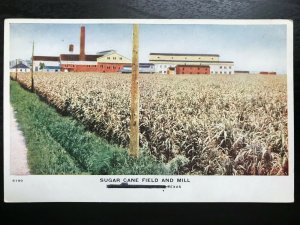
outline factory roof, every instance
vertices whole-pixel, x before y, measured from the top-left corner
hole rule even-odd
[[[33,56],[33,60],[38,61],[59,61],[59,57],[51,56]]]
[[[44,70],[45,69],[60,69],[60,66],[45,66]]]
[[[112,49],[111,50],[101,51],[102,52],[97,52],[97,55],[102,56],[110,53],[114,53],[117,51]]]
[[[207,65],[178,65],[175,67],[202,67],[209,68],[209,66]]]
[[[188,54],[180,53],[150,53],[150,55],[168,55],[172,56],[170,55],[175,56],[214,56],[219,57],[219,54],[192,54],[186,53]]]
[[[22,63],[20,63],[16,65],[11,68],[12,69],[18,68],[19,69],[28,69],[29,67]]]
[[[80,60],[79,59],[79,54],[61,54],[60,56],[60,60],[63,61],[82,61]],[[97,61],[97,57],[98,58],[102,55],[85,55],[85,60],[83,61]]]
[[[179,60],[167,60],[153,59],[155,60],[150,60],[148,61],[154,62],[158,61],[165,62],[177,62],[192,63],[196,63],[194,62],[199,63],[233,63],[233,61],[195,61]]]
[[[236,70],[233,72],[238,73],[250,73],[250,71],[246,71]]]

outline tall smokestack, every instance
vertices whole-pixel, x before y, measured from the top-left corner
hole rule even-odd
[[[85,27],[83,26],[81,26],[80,39],[80,54],[79,59],[80,61],[84,61],[85,59]]]

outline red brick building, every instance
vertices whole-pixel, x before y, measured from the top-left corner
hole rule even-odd
[[[84,61],[80,60],[80,55],[70,54],[61,54],[60,57],[61,67],[61,71],[68,72],[92,72],[111,73],[118,72],[123,69],[124,65],[128,65],[128,61],[123,62],[125,63],[119,62],[115,62],[108,60],[107,60],[103,62],[97,62],[98,57],[99,58],[106,57],[106,55],[100,55],[102,54],[94,55],[85,55],[85,59]],[[118,53],[113,53],[116,54]]]
[[[123,69],[124,66],[128,64],[114,63],[98,63],[97,66],[97,72],[107,73],[111,73],[118,72]]]
[[[276,72],[271,72],[261,71],[260,74],[263,75],[276,75]]]
[[[109,73],[113,73],[118,72],[123,69],[124,65],[131,63],[131,60],[121,55],[114,50],[110,50],[99,52],[95,55],[91,55],[85,54],[85,28],[86,27],[82,26],[80,32],[80,54],[73,54],[74,45],[69,45],[69,52],[72,54],[62,54],[58,57],[59,59],[61,71],[66,72],[94,72]]]
[[[177,65],[176,68],[176,74],[206,74],[210,74],[210,68],[209,66],[201,65]]]
[[[102,55],[84,55],[84,61],[80,60],[80,55],[78,54],[61,54],[59,58],[60,58],[61,65],[60,63],[61,71],[66,72],[66,71],[71,72],[96,72],[97,58],[101,56]]]

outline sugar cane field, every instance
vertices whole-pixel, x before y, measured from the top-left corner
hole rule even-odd
[[[287,76],[273,75],[171,75],[143,74],[139,76],[140,98],[140,147],[144,153],[141,158],[146,157],[150,159],[154,166],[160,168],[155,170],[143,170],[137,167],[147,167],[148,161],[139,160],[140,164],[134,164],[134,159],[126,158],[123,162],[105,163],[106,167],[96,167],[104,157],[90,158],[95,153],[76,147],[68,147],[72,134],[65,135],[59,143],[63,154],[53,164],[70,162],[66,168],[74,168],[72,174],[86,173],[91,174],[120,174],[132,173],[132,170],[112,170],[106,168],[128,163],[128,167],[136,166],[135,174],[143,173],[148,174],[218,175],[288,175],[288,116],[287,93]],[[127,74],[75,73],[34,73],[34,95],[38,96],[40,101],[46,103],[63,117],[70,117],[98,138],[104,139],[110,145],[120,148],[121,154],[127,154],[130,138],[130,92],[131,76]],[[17,76],[17,82],[23,87],[22,91],[31,90],[31,78],[30,73],[24,73]],[[110,162],[118,158],[108,154],[106,159]],[[52,172],[56,174],[69,174],[67,170]],[[16,81],[15,73],[11,73],[11,83]],[[15,106],[21,104],[21,100],[14,102]],[[28,106],[23,104],[24,109],[31,107],[28,101]],[[52,139],[58,142],[55,137],[50,135]],[[42,128],[47,130],[47,124]],[[52,173],[46,171],[37,173]],[[11,96],[13,91],[11,87]]]

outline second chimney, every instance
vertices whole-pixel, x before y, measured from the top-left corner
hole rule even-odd
[[[84,61],[85,59],[85,27],[83,26],[81,26],[80,37],[80,54],[79,59],[80,61]]]
[[[70,44],[69,47],[69,53],[73,53],[74,49],[74,45],[72,44]]]

